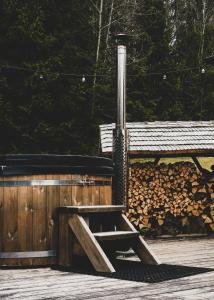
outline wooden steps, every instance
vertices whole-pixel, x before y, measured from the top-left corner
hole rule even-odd
[[[105,206],[73,206],[59,207],[59,249],[58,253],[59,257],[59,264],[62,265],[67,266],[72,264],[73,254],[77,255],[75,248],[76,249],[82,249],[81,252],[86,254],[97,272],[116,272],[108,256],[112,256],[118,250],[132,248],[143,262],[149,264],[159,264],[159,262],[139,233],[129,221],[123,213],[124,206],[107,205]],[[71,228],[69,233],[68,226]]]
[[[139,236],[139,234],[138,232],[128,231],[110,231],[108,232],[101,232],[93,233],[93,234],[98,241],[114,240],[118,240],[131,239],[135,238]]]
[[[95,206],[68,206],[60,207],[58,208],[61,213],[74,213],[83,214],[102,213],[119,212],[123,212],[121,211],[125,210],[125,206],[119,205],[99,205]]]

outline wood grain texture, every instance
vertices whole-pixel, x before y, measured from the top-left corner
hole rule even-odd
[[[129,239],[137,238],[139,234],[138,232],[128,231],[109,231],[105,232],[97,232],[93,233],[94,237],[99,241],[106,241],[111,240],[109,241]]]
[[[32,190],[33,200],[33,206],[32,210],[33,216],[33,224],[32,228],[33,232],[33,249],[36,250],[47,250],[47,203],[46,190],[46,186],[33,186],[33,192]],[[41,176],[37,175],[32,177],[34,180],[38,180]]]
[[[99,186],[91,186],[91,204],[93,205],[97,205],[101,204],[100,188]],[[96,181],[97,180],[101,180],[103,179],[96,176],[92,176],[91,179]],[[102,204],[104,204],[103,202]]]
[[[100,204],[107,205],[111,205],[112,203],[112,186],[100,186],[99,188],[100,200]],[[109,177],[104,176],[100,178],[102,179],[101,180],[105,181],[109,181],[112,185],[112,179]]]
[[[60,206],[72,205],[72,190],[70,185],[68,186],[62,186],[58,187],[60,188]],[[60,180],[71,180],[71,175],[60,175]]]
[[[68,221],[70,217],[70,215],[68,214],[59,214],[59,218],[58,247],[57,255],[58,259],[58,264],[61,266],[68,266],[72,264],[73,254],[72,248],[73,244],[73,238],[74,240],[73,234],[70,228],[69,227]]]
[[[19,247],[19,251],[32,251],[33,249],[33,239],[32,230],[28,230],[33,227],[33,212],[32,214],[33,200],[32,187],[26,186],[27,187],[22,186],[22,187],[17,188],[17,192],[18,196],[17,200],[18,204],[18,233]],[[24,176],[20,179],[23,180],[28,180],[28,176]]]
[[[19,249],[18,232],[18,192],[17,187],[4,187],[4,203],[3,230],[3,234],[4,238],[3,242],[4,244],[3,251],[8,252],[16,251]],[[17,177],[11,177],[6,180],[10,181],[9,180],[13,181],[17,180]]]
[[[20,186],[14,186],[0,187],[0,252],[17,252],[56,250],[57,246],[58,233],[57,230],[58,226],[57,207],[65,205],[83,205],[84,203],[88,205],[100,204],[100,186],[65,185],[61,186],[54,185],[34,186],[25,186],[24,184]],[[33,180],[81,180],[86,178],[86,176],[76,174],[70,175],[58,174],[60,175],[40,175],[30,176],[6,177],[5,181],[10,181],[29,182]],[[45,258],[21,259],[0,259],[0,266],[4,264],[10,266],[19,265],[43,265],[46,263],[49,265],[56,262],[56,258],[50,257]],[[88,176],[88,180],[107,181],[111,180],[110,176],[103,177],[101,176]],[[4,181],[3,176],[0,181]],[[106,187],[111,189],[111,185]]]
[[[115,271],[111,263],[91,232],[88,226],[84,220],[83,217],[76,214],[73,214],[69,219],[69,225],[88,257],[94,267],[96,271],[101,272],[115,272]]]
[[[58,186],[48,186],[46,187],[47,197],[47,249],[57,250],[58,234],[58,222],[57,209],[60,205],[60,187]],[[55,180],[59,179],[59,175],[47,175],[47,179],[54,180]]]
[[[61,212],[78,213],[82,214],[99,213],[104,213],[121,212],[124,208],[124,206],[118,205],[99,205],[95,206],[87,205],[85,206],[68,206],[60,207],[59,210]]]
[[[77,186],[79,185],[74,186],[76,185],[72,186],[72,205],[83,205],[82,196],[82,191],[81,187]],[[82,179],[82,175],[77,174],[73,174],[71,177],[72,180],[80,180]]]
[[[5,299],[27,299],[35,300],[46,299],[74,299],[84,300],[89,299],[104,300],[125,300],[123,299],[138,300],[142,299],[149,300],[206,300],[210,300],[214,299],[214,289],[213,285],[214,279],[214,272],[207,273],[186,277],[180,278],[158,283],[149,283],[129,281],[94,276],[55,270],[48,268],[41,268],[39,269],[20,269],[0,270],[0,298]],[[184,255],[186,258],[186,265],[198,267],[202,261],[204,267],[210,268],[214,268],[213,252],[214,244],[214,239],[204,239],[178,240],[179,239],[170,240],[151,240],[147,242],[153,251],[158,253],[163,263],[178,265],[184,265],[182,262]]]
[[[82,186],[82,205],[92,205],[91,200],[91,187],[89,186]]]

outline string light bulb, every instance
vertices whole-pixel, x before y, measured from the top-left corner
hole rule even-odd
[[[40,74],[39,78],[42,80],[43,78],[44,80],[44,78],[43,74]]]
[[[201,73],[204,74],[206,73],[204,72],[206,72],[204,68],[202,68]]]
[[[163,75],[163,80],[166,80],[167,78],[166,74]]]
[[[82,83],[85,83],[86,79],[84,74],[82,77]]]

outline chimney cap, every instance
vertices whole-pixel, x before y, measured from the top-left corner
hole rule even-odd
[[[128,35],[124,33],[118,33],[117,35],[116,33],[114,37],[117,45],[126,45],[126,44],[128,40]]]

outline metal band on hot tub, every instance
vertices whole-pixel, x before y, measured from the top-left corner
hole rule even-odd
[[[85,180],[41,180],[21,181],[0,181],[0,187],[10,187],[29,186],[111,186],[111,181],[104,181],[87,179]]]
[[[54,250],[49,250],[45,251],[36,251],[18,252],[0,252],[0,259],[4,259],[19,258],[31,258],[54,257],[56,256],[56,251]]]

